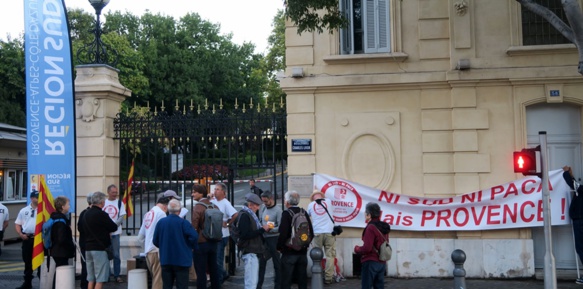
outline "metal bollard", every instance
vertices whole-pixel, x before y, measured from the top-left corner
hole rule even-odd
[[[75,287],[75,267],[72,265],[64,265],[66,266],[61,266],[56,268],[56,272],[55,276],[56,280],[55,284],[55,288],[64,289],[74,289]]]
[[[313,263],[311,271],[312,272],[311,289],[323,289],[323,282],[322,267],[321,262],[323,258],[324,254],[323,250],[320,248],[316,247],[312,249],[311,248],[310,255]]]
[[[148,288],[147,279],[147,270],[145,269],[133,269],[128,272],[128,288]]]
[[[454,281],[454,289],[466,289],[466,284],[465,280],[466,272],[464,268],[463,269],[463,265],[466,260],[466,256],[465,252],[459,249],[457,249],[452,252],[451,257],[451,258],[454,263],[454,267],[455,267],[453,271]]]

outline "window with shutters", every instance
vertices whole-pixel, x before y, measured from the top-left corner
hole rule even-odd
[[[340,36],[341,54],[357,54],[380,53],[386,53],[390,52],[390,10],[389,0],[341,0],[341,11],[349,20],[349,26],[341,30]]]

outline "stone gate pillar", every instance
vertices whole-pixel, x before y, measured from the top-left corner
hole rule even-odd
[[[76,66],[75,93],[76,122],[77,174],[77,213],[81,212],[86,206],[86,197],[88,193],[96,191],[106,192],[107,186],[111,184],[119,184],[119,141],[114,139],[113,121],[120,109],[122,101],[131,95],[131,91],[120,84],[118,77],[118,70],[107,65],[92,64]],[[123,193],[120,189],[120,198]]]

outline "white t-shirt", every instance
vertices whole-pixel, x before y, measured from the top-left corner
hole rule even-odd
[[[165,212],[160,208],[158,206],[154,206],[152,209],[145,214],[143,220],[138,236],[145,236],[145,246],[144,244],[145,253],[147,253],[158,248],[153,245],[153,239],[155,228],[159,220],[167,216]]]
[[[36,220],[35,216],[36,217],[38,212],[37,209],[34,209],[29,205],[20,210],[20,211],[14,223],[22,226],[22,233],[25,234],[35,234]]]
[[[4,222],[9,220],[9,212],[7,208],[7,207],[2,204],[0,204],[0,231],[3,231],[3,226]]]
[[[120,216],[125,216],[126,214],[125,206],[122,202],[118,202],[118,200],[117,199],[112,201],[113,200],[106,199],[105,202],[103,209],[110,217],[115,223]],[[120,225],[119,225],[117,230],[110,235],[117,235],[121,234],[122,230],[122,226]],[[120,204],[120,206],[118,209],[118,204]]]
[[[237,213],[237,211],[226,198],[225,198],[220,201],[213,199],[211,202],[217,206],[222,213],[223,211],[223,222],[227,222],[233,215]],[[223,238],[231,236],[230,235],[228,226],[227,228],[223,227],[222,230]]]
[[[322,207],[324,206],[327,208],[329,213],[332,214],[333,210],[331,203],[330,199],[324,198],[326,199],[322,199],[322,205],[315,202],[317,201],[312,201],[308,206],[308,213],[310,216],[312,224],[314,230],[314,234],[332,233],[334,224],[324,208]]]

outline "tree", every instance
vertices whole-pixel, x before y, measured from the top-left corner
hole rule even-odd
[[[298,33],[316,31],[320,33],[326,28],[330,33],[347,25],[348,21],[342,14],[339,8],[338,0],[283,0],[286,6],[285,13],[286,17],[292,20],[298,28]],[[515,0],[525,8],[542,17],[546,20],[578,48],[579,57],[578,72],[583,75],[583,14],[579,5],[579,0],[562,0],[563,9],[568,20],[568,24],[563,21],[550,10],[532,0]]]
[[[270,105],[274,103],[277,105],[286,95],[280,87],[277,77],[277,72],[285,70],[285,18],[284,11],[279,9],[277,13],[274,17],[272,23],[273,29],[268,39],[268,43],[269,47],[263,63],[265,73],[269,75],[269,79],[266,90],[267,94],[268,102]]]
[[[6,42],[0,39],[0,83],[3,85],[0,85],[0,122],[22,127],[26,126],[25,103],[26,105],[24,78],[25,79],[24,70],[24,47],[22,38],[18,38],[12,39],[9,37]]]

